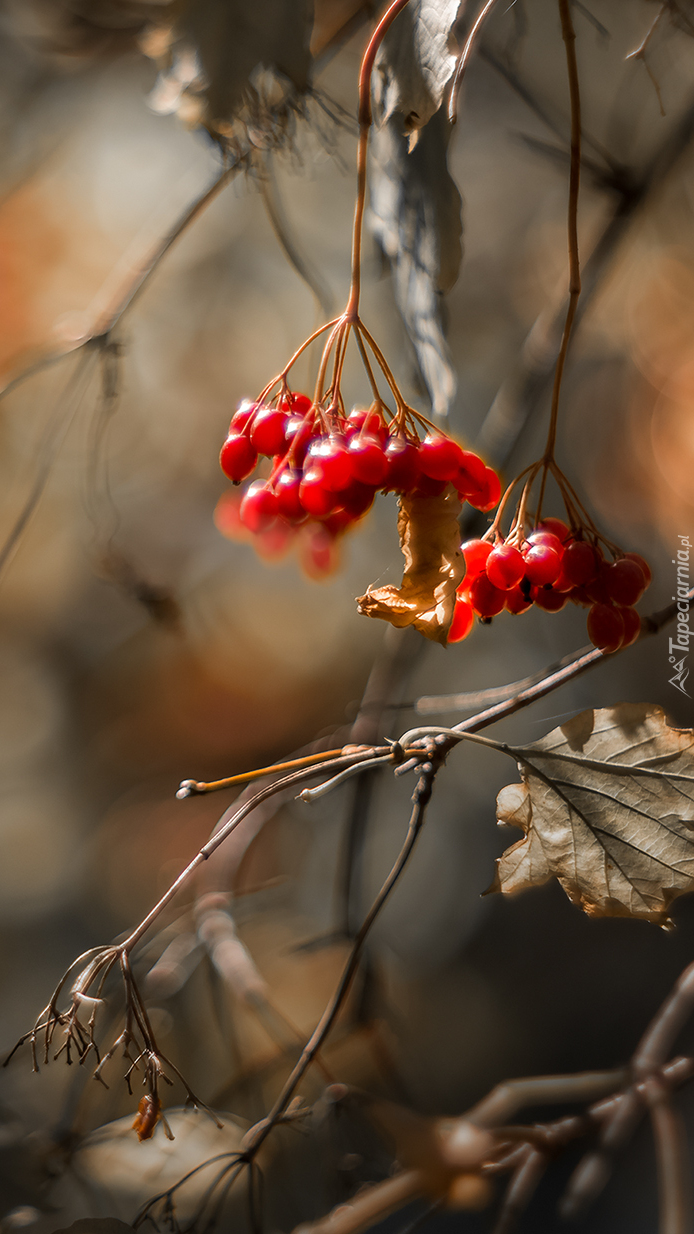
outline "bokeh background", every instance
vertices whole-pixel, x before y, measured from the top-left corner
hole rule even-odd
[[[239,174],[167,256],[122,324],[107,362],[94,351],[71,355],[10,389],[0,404],[1,533],[8,538],[37,480],[46,486],[0,577],[0,935],[0,1044],[5,1052],[32,1023],[73,956],[132,927],[211,832],[229,797],[174,800],[181,778],[211,779],[270,762],[353,722],[374,661],[395,646],[382,624],[358,616],[354,596],[401,577],[394,498],[380,498],[330,574],[317,582],[298,553],[270,561],[216,529],[213,512],[226,487],[216,456],[236,402],[262,388],[319,320],[315,297],[285,256],[254,176]],[[419,849],[374,932],[365,969],[325,1062],[332,1074],[431,1113],[459,1112],[509,1075],[606,1067],[625,1060],[693,948],[694,907],[679,901],[672,934],[642,924],[584,919],[555,884],[508,902],[482,896],[508,835],[495,828],[494,794],[516,774],[499,756],[459,749],[441,774]],[[657,10],[648,0],[604,0],[575,10],[586,132],[580,232],[584,256],[596,253],[565,386],[559,460],[608,535],[653,563],[649,611],[671,602],[678,537],[694,533],[694,48],[687,22],[662,24],[643,61],[625,57],[640,44]],[[73,342],[219,168],[217,152],[204,135],[150,106],[158,70],[129,32],[149,6],[5,2],[0,10],[0,375],[6,383],[45,353]],[[449,340],[459,385],[450,428],[490,454],[510,445],[507,480],[540,453],[546,429],[548,368],[565,289],[568,100],[558,18],[551,0],[523,0],[494,14],[466,81],[449,163],[463,197],[465,257],[460,280],[446,300]],[[280,1021],[253,1011],[244,981],[221,983],[196,940],[190,898],[184,896],[140,962],[143,978],[166,947],[170,967],[148,987],[162,1044],[205,1101],[243,1121],[259,1118],[332,990],[348,945],[344,938],[371,901],[401,842],[412,784],[382,775],[358,798],[352,785],[322,805],[285,804],[226,877],[239,933]],[[26,1047],[2,1075],[0,1206],[2,1230],[29,1227],[46,1234],[84,1216],[133,1217],[139,1203],[203,1149],[179,1134],[174,1164],[133,1152],[132,1138],[92,1133],[134,1109],[114,1063],[108,1093],[60,1062],[33,1076]],[[337,119],[312,99],[287,151],[273,155],[273,172],[292,238],[339,305],[348,285],[357,69],[368,26],[358,21],[318,63],[314,85]],[[396,684],[380,730],[392,738],[415,721],[415,699],[499,686],[542,668],[586,642],[583,611],[500,618],[451,649],[401,639]],[[668,684],[667,630],[494,728],[499,739],[530,741],[580,709],[629,701],[658,703],[679,726],[693,724],[691,701]],[[290,1229],[389,1165],[358,1118],[341,1129],[318,1166],[298,1135],[283,1132],[268,1182],[273,1228]],[[631,1146],[585,1230],[653,1230],[657,1203],[647,1131]],[[363,312],[416,406],[427,408],[382,254],[366,239]],[[569,1165],[558,1165],[521,1228],[555,1230],[555,1202]],[[437,1217],[441,1229],[484,1230],[488,1216]],[[326,1078],[317,1073],[303,1094],[317,1100]],[[104,37],[75,37],[93,20]],[[115,397],[102,399],[103,363]],[[461,716],[441,705],[443,724]],[[117,989],[105,1014],[117,1016]]]

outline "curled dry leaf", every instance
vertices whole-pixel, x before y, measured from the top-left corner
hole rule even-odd
[[[160,26],[152,29],[142,48],[160,63],[161,73],[149,102],[155,111],[165,114],[176,112],[181,120],[192,127],[203,124],[237,159],[246,155],[249,148],[273,148],[284,143],[296,102],[308,90],[311,59],[309,48],[313,9],[308,0],[224,0],[185,0],[171,11],[168,5],[163,11]]]
[[[676,897],[694,890],[694,731],[670,728],[662,709],[648,704],[621,704],[613,708],[585,712],[545,736],[538,744],[515,750],[523,783],[506,786],[497,797],[498,823],[520,827],[526,836],[506,851],[498,861],[495,882],[489,890],[510,894],[557,878],[570,899],[591,916],[626,916],[669,926],[668,908]]]
[[[456,66],[456,57],[450,49],[451,34],[460,6],[460,0],[410,0],[409,4],[400,12],[385,36],[376,58],[374,78],[374,99],[380,124],[398,112],[403,117],[406,131],[414,133],[428,122],[441,105],[445,89],[452,77]]]
[[[398,525],[401,546],[405,559],[405,570],[400,588],[390,585],[371,590],[357,600],[359,612],[368,616],[382,618],[398,628],[412,625],[426,637],[445,645],[453,614],[456,589],[465,575],[465,563],[460,548],[460,530],[457,520],[462,508],[456,492],[450,485],[441,496],[428,498],[404,496],[400,499]]]
[[[413,347],[435,417],[444,422],[456,396],[456,377],[445,337],[443,295],[456,283],[462,259],[462,200],[447,166],[447,152],[451,129],[442,109],[426,125],[414,150],[410,151],[402,129],[402,116],[395,116],[373,132],[371,150],[369,223],[376,240],[391,264],[395,297]]]

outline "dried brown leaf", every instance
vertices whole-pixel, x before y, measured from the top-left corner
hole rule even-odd
[[[670,728],[662,709],[648,704],[621,704],[613,708],[585,712],[545,736],[538,744],[515,751],[523,783],[506,786],[497,797],[498,823],[520,827],[526,835],[498,859],[496,879],[490,890],[511,894],[557,877],[569,898],[591,916],[626,916],[669,926],[668,909],[675,897],[694,890],[694,731]]]
[[[272,148],[283,144],[296,102],[308,90],[311,59],[309,47],[313,13],[309,0],[218,0],[182,0],[161,47],[157,37],[151,38],[148,53],[159,59],[162,70],[149,102],[154,110],[164,114],[176,112],[181,120],[193,127],[201,123],[237,157],[246,154],[246,147]]]
[[[451,128],[441,108],[424,128],[414,149],[410,151],[407,137],[402,133],[402,117],[395,116],[373,132],[371,146],[369,225],[391,265],[395,298],[413,347],[435,416],[444,422],[456,395],[456,376],[445,337],[443,295],[456,283],[462,259],[461,196],[448,170],[447,153]]]
[[[428,498],[401,496],[398,523],[401,547],[405,558],[405,570],[400,588],[390,585],[371,590],[357,600],[359,612],[368,616],[382,618],[398,628],[412,625],[426,637],[445,645],[453,614],[456,589],[464,577],[465,565],[460,548],[460,531],[457,519],[461,510],[461,503],[452,485],[440,496]]]
[[[380,124],[398,112],[403,117],[406,130],[412,133],[425,125],[441,105],[445,89],[455,70],[456,58],[450,48],[451,33],[460,7],[460,0],[412,0],[398,16],[384,38],[376,58],[374,78],[374,94]]]

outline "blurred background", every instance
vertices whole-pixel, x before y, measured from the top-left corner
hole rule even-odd
[[[209,835],[232,794],[175,800],[182,778],[213,779],[281,758],[319,737],[344,741],[375,663],[390,672],[389,710],[377,715],[378,735],[394,737],[417,721],[417,698],[501,687],[586,644],[584,611],[502,617],[446,650],[357,615],[354,596],[402,577],[394,497],[381,497],[324,576],[307,546],[267,561],[215,525],[215,507],[227,488],[217,454],[237,402],[260,391],[322,318],[315,295],[287,258],[258,175],[241,170],[167,255],[111,338],[110,350],[77,350],[8,389],[0,405],[2,569],[0,580],[0,847],[0,1043],[4,1054],[34,1021],[72,957],[133,927]],[[374,931],[363,970],[324,1062],[331,1075],[429,1113],[458,1113],[511,1075],[603,1068],[625,1061],[692,950],[694,909],[687,898],[676,904],[674,934],[637,922],[587,920],[554,884],[515,899],[481,898],[509,836],[495,827],[494,795],[517,774],[496,755],[459,749],[441,774],[417,852]],[[694,48],[691,5],[671,6],[640,60],[625,57],[641,44],[659,8],[648,0],[574,4],[585,132],[580,231],[586,273],[583,314],[567,372],[558,458],[606,535],[653,564],[648,612],[671,602],[678,537],[694,532]],[[220,172],[216,145],[168,106],[146,29],[165,4],[6,0],[0,8],[0,378],[4,386],[47,354],[75,346],[184,211]],[[197,935],[190,890],[137,960],[160,1043],[205,1102],[226,1113],[228,1144],[267,1108],[334,987],[349,942],[401,844],[413,784],[384,773],[311,807],[292,801],[258,821],[257,836],[219,861],[203,888],[228,892],[239,937],[235,975],[219,973]],[[448,162],[463,199],[465,261],[444,307],[457,388],[449,427],[512,477],[543,450],[557,322],[565,298],[568,100],[558,17],[552,0],[519,0],[494,12],[466,79]],[[48,1234],[83,1216],[117,1216],[130,1223],[141,1203],[218,1147],[213,1125],[181,1124],[173,1153],[161,1135],[139,1149],[128,1128],[135,1108],[114,1061],[107,1091],[61,1061],[33,1076],[26,1046],[1,1076],[0,1225]],[[322,298],[339,309],[349,281],[357,70],[372,18],[357,3],[317,8],[326,25],[309,95],[283,149],[271,154],[272,191],[303,264],[320,273]],[[331,1130],[319,1155],[299,1133],[282,1130],[268,1167],[269,1229],[291,1229],[391,1167],[363,1119],[321,1112]],[[675,725],[693,724],[691,701],[671,686],[666,630],[491,729],[500,740],[531,741],[583,708],[632,701],[660,704]],[[366,237],[363,314],[416,407],[428,407],[383,253]],[[640,1232],[655,1228],[657,1201],[648,1132],[643,1131],[583,1229]],[[550,1231],[570,1162],[558,1164],[520,1226]],[[432,1219],[442,1231],[490,1229],[486,1213]],[[317,1070],[301,1095],[317,1101],[327,1078]],[[117,1024],[119,991],[113,986],[103,1022]],[[450,724],[463,715],[441,704],[435,718]],[[366,397],[353,370],[351,398]],[[108,1136],[96,1129],[127,1116]]]

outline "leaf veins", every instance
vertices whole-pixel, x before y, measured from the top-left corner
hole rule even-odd
[[[548,734],[538,744],[514,750],[523,782],[503,788],[497,799],[497,822],[522,828],[526,835],[498,859],[496,877],[490,891],[512,894],[556,877],[571,900],[591,916],[622,916],[646,920],[669,928],[668,908],[676,897],[694,890],[694,731],[670,728],[661,708],[646,704],[621,704],[613,708],[585,712]]]

